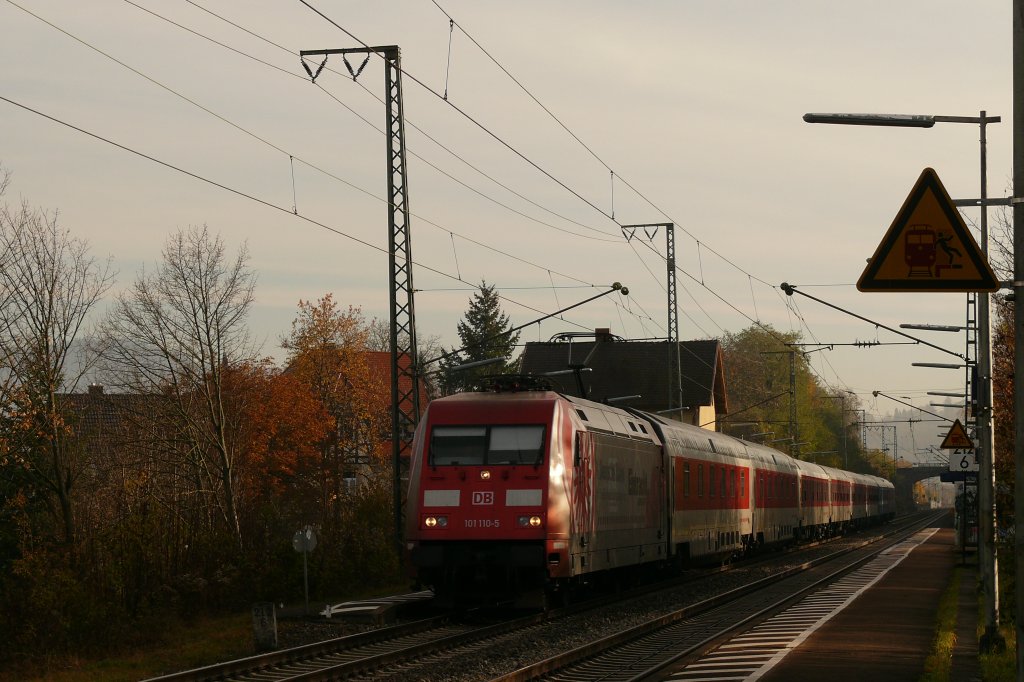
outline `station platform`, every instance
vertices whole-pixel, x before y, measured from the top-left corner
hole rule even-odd
[[[967,681],[982,679],[977,665],[977,565],[973,554],[966,563],[957,547],[950,517],[936,528],[926,530],[828,587],[820,589],[664,678],[678,682],[695,682],[755,680],[762,682],[860,682],[866,679],[876,682],[902,682],[920,679],[933,646],[939,600],[953,579],[955,570],[960,569],[960,600],[957,615],[957,648],[954,652],[951,679]]]

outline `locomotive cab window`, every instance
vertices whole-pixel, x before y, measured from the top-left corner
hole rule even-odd
[[[543,462],[544,426],[524,425],[497,426],[436,426],[432,429],[430,447],[430,464],[434,466],[469,466],[511,464],[537,465]]]
[[[490,440],[487,456],[487,464],[538,464],[542,462],[544,426],[529,426],[515,425],[513,426],[494,426],[490,428]]]

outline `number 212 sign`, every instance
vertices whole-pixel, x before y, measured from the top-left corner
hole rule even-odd
[[[954,450],[949,459],[949,470],[952,472],[979,472],[979,467],[974,450],[969,450],[965,451],[959,450]]]

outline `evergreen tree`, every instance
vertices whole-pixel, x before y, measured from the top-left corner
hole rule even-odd
[[[469,389],[481,382],[486,375],[518,372],[518,362],[511,359],[519,338],[519,332],[508,333],[512,326],[508,316],[501,309],[500,298],[494,286],[482,281],[478,291],[470,299],[468,309],[457,327],[462,346],[459,350],[441,363],[444,373],[442,380],[442,391],[447,394]],[[453,366],[501,357],[503,362],[463,371],[449,371]]]

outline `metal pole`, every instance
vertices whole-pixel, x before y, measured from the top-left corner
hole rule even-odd
[[[860,412],[860,437],[862,456],[867,450],[867,439],[866,432],[867,428],[866,421],[866,410],[858,409],[853,411]]]
[[[791,454],[795,457],[799,457],[796,397],[796,351],[791,349],[790,354],[790,436],[792,437]]]
[[[840,395],[841,403],[841,415],[843,442],[844,469],[848,469],[848,455],[847,430],[847,426],[845,420],[845,395]]]
[[[980,641],[981,651],[989,651],[994,641],[1000,638],[998,631],[999,611],[998,580],[998,558],[995,543],[994,467],[995,457],[994,432],[992,428],[992,406],[990,300],[988,292],[978,292],[978,375],[976,424],[979,438],[978,509],[979,537],[979,569],[982,592],[985,631]],[[981,247],[984,257],[988,257],[987,185],[986,112],[980,111],[980,196],[981,200],[980,229]]]
[[[304,544],[303,547],[303,557],[304,579],[304,590],[305,600],[304,615],[309,615],[309,600],[308,577],[308,545]]]
[[[1014,303],[1014,376],[1021,376],[1024,357],[1024,268],[1024,204],[1019,203],[1024,194],[1024,0],[1013,0],[1012,12],[1013,108],[1013,215],[1014,275],[1013,279]],[[1018,380],[1014,382],[1014,453],[1016,465],[1015,482],[1015,533],[1014,538],[1016,614],[1016,680],[1024,682],[1024,493],[1024,392],[1024,381]]]
[[[899,496],[894,493],[896,493],[897,479],[897,472],[898,468],[897,464],[898,454],[898,439],[897,428],[894,424],[893,429],[893,463],[894,467],[893,474],[893,481],[894,498],[893,502],[894,506],[893,513],[899,513]]]
[[[962,485],[961,500],[960,531],[961,553],[961,563],[966,566],[967,546],[967,482],[968,478],[966,472],[964,472]]]
[[[325,60],[329,55],[361,53],[375,53],[383,59],[385,76],[386,140],[386,173],[388,193],[389,295],[391,370],[392,475],[394,542],[399,562],[402,561],[403,516],[402,503],[402,480],[411,451],[413,435],[420,416],[420,380],[414,306],[413,263],[403,110],[400,48],[393,46],[300,50],[300,59],[309,56],[323,56]],[[303,60],[303,65],[314,82],[320,71],[313,72]]]
[[[674,345],[676,372],[676,389],[680,422],[683,417],[683,399],[682,374],[678,317],[678,306],[676,272],[674,227],[674,223],[666,223],[666,249],[668,312],[668,334],[670,343]]]

